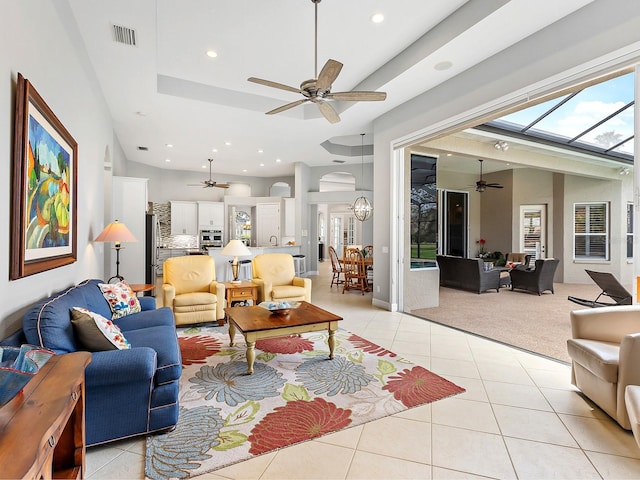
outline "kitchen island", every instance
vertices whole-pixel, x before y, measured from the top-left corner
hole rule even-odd
[[[214,258],[216,269],[216,281],[227,281],[231,280],[231,269],[226,267],[233,258],[222,254],[223,247],[213,247],[208,249],[208,254]],[[239,257],[239,260],[249,260],[262,253],[287,253],[293,255],[300,254],[300,245],[283,245],[281,246],[247,247],[251,254],[250,256]]]

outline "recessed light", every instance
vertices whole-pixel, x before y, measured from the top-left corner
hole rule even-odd
[[[448,70],[448,69],[452,67],[453,63],[450,61],[443,61],[434,65],[434,69],[440,71]]]
[[[226,146],[231,146],[231,142],[227,141],[225,143]]]
[[[259,165],[260,167],[264,167],[264,163],[260,163]]]
[[[213,50],[208,50],[206,53],[207,56],[211,58],[215,58],[219,55]]]
[[[216,153],[214,152],[218,152],[219,151],[215,148],[213,148],[212,151],[212,152]]]
[[[165,147],[171,148],[175,145],[168,143],[164,145],[167,146]]]
[[[168,163],[172,161],[168,158],[164,161]]]
[[[248,171],[245,169],[243,169],[242,172],[245,173]]]
[[[275,163],[280,163],[281,161],[280,157],[279,159],[278,157],[275,161],[277,162]]]
[[[448,157],[452,156],[452,153],[447,153],[446,156],[448,156]]]
[[[372,22],[378,24],[383,22],[385,17],[384,16],[382,13],[374,13],[370,18]]]
[[[206,165],[202,165],[201,168],[203,169],[207,168]]]
[[[257,152],[257,153],[262,154],[263,152],[262,148],[261,150],[260,148]]]

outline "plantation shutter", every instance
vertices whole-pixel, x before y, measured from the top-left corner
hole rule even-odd
[[[608,259],[608,205],[605,203],[594,203],[592,204],[576,204],[574,207],[574,259]]]

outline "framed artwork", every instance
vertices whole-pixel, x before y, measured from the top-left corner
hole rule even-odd
[[[65,128],[28,80],[18,73],[15,104],[14,157],[12,176],[10,278],[14,280],[75,262],[77,258],[77,143]]]

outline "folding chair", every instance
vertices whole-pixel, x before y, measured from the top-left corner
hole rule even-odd
[[[632,294],[627,291],[611,273],[585,270],[591,278],[602,290],[594,301],[568,296],[568,300],[581,305],[593,308],[606,306],[627,305],[632,305]],[[611,298],[615,303],[608,302],[606,303],[598,301],[602,295]]]

